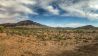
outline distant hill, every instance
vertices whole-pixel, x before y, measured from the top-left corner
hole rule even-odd
[[[0,26],[9,27],[20,27],[33,28],[38,28],[49,27],[45,25],[42,25],[42,24],[29,20],[23,20],[25,21],[21,21],[16,23],[8,23],[0,24]]]
[[[78,29],[96,29],[98,28],[91,25],[87,25],[85,26],[75,28]]]

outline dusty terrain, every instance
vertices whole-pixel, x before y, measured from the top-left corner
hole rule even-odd
[[[24,29],[18,28],[6,28],[4,29],[0,29],[0,56],[98,56],[98,30],[73,30],[57,29],[26,29],[22,28]]]

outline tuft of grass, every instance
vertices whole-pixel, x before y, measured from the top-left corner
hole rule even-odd
[[[2,33],[4,29],[4,27],[2,26],[0,26],[0,33]]]
[[[0,56],[3,56],[5,51],[5,45],[2,43],[0,43]]]

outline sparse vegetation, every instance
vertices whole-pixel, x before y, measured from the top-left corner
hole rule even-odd
[[[0,56],[98,56],[97,51],[98,53],[98,45],[94,45],[97,43],[98,43],[98,30],[92,29],[94,30],[88,29],[89,30],[81,29],[74,29],[70,30],[53,28],[28,28],[16,27],[8,28],[0,27]],[[96,47],[96,51],[97,52],[93,51],[92,49],[93,47]],[[88,49],[90,50],[87,51],[87,49]],[[6,45],[7,47],[4,46]],[[85,48],[86,46],[86,49]],[[91,52],[92,51],[92,54]],[[89,55],[90,54],[92,55]]]
[[[3,55],[5,51],[5,47],[6,48],[4,44],[0,42],[0,56],[4,56]]]

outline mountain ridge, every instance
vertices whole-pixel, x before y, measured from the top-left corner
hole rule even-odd
[[[23,20],[25,21],[20,21],[16,23],[6,23],[0,24],[0,26],[9,27],[20,27],[33,28],[57,28],[70,29],[98,29],[98,27],[96,27],[92,25],[87,25],[75,28],[71,27],[53,27],[45,25],[35,22],[31,20]]]
[[[0,24],[0,26],[9,27],[27,27],[34,28],[32,27],[36,28],[39,28],[48,27],[48,26],[40,24],[40,23],[35,22],[31,20],[23,20],[25,21],[20,21],[16,23],[6,23]]]
[[[96,29],[98,28],[92,25],[86,25],[84,26],[78,27],[75,29]]]

